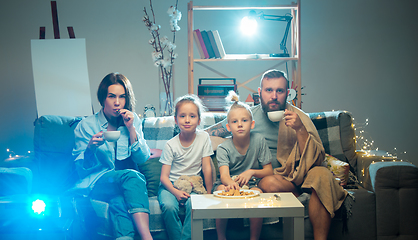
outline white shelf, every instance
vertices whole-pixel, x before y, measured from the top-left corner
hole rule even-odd
[[[272,60],[276,61],[280,60],[285,61],[296,61],[299,59],[296,57],[270,57],[269,54],[226,54],[224,58],[201,59],[193,59],[194,62],[204,62],[225,61],[247,61],[268,60]]]
[[[257,9],[258,10],[283,10],[296,9],[297,7],[297,5],[295,4],[293,5],[284,5],[276,6],[278,5],[272,6],[245,6],[247,7],[239,6],[193,6],[193,10],[204,10],[208,11],[217,10],[253,10]]]
[[[232,61],[238,62],[241,61],[274,61],[291,62],[290,66],[292,79],[288,79],[292,81],[296,87],[297,94],[297,100],[296,105],[301,108],[301,72],[300,67],[301,63],[300,50],[300,0],[297,0],[297,2],[290,5],[260,6],[193,6],[193,0],[188,3],[188,93],[194,93],[194,63],[198,63],[210,70],[220,75],[223,75],[213,68],[212,68],[205,65],[206,63]],[[193,25],[194,11],[219,11],[228,10],[236,11],[239,10],[290,10],[291,14],[293,17],[289,34],[291,47],[289,53],[291,57],[270,57],[269,54],[227,54],[224,58],[200,59],[199,58],[195,59],[193,54],[194,43],[193,30],[195,29]],[[254,90],[244,85],[246,84],[255,79],[256,78],[251,78],[243,83],[236,82],[239,87],[243,87],[254,92]]]

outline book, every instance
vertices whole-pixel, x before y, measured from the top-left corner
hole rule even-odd
[[[204,56],[203,50],[198,37],[195,29],[193,32],[193,34],[195,43],[199,53],[199,55],[201,59],[205,59],[205,54]]]
[[[209,54],[208,53],[204,42],[200,31],[201,30],[197,29],[193,31],[197,32],[196,33],[200,43],[200,45],[202,49],[203,53],[205,57],[205,58],[209,58]]]
[[[215,31],[212,31],[217,47],[220,55],[220,58],[224,58],[226,54],[220,37],[218,30],[213,30]]]
[[[215,58],[215,55],[210,42],[207,31],[203,30],[204,31],[201,31],[202,38],[204,42],[206,48],[209,55],[209,58]]]
[[[208,35],[211,45],[212,48],[214,52],[215,58],[221,58],[220,55],[219,51],[216,44],[213,33],[212,31],[207,31]]]

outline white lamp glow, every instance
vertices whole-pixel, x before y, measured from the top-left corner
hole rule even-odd
[[[252,35],[256,32],[257,28],[257,20],[254,18],[253,18],[246,16],[241,21],[241,26],[240,28],[243,34],[244,33],[246,35]]]

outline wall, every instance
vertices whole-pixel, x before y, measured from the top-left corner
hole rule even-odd
[[[343,109],[352,112],[356,122],[361,123],[368,119],[370,124],[365,130],[373,139],[377,148],[393,152],[396,146],[398,153],[405,151],[400,157],[418,164],[418,160],[414,158],[418,153],[413,136],[418,130],[414,120],[418,118],[416,108],[417,97],[414,91],[417,87],[416,72],[418,50],[416,44],[418,40],[417,28],[418,17],[413,11],[418,7],[418,3],[412,0],[392,1],[369,0],[337,1],[328,0],[310,1],[302,0],[301,20],[302,60],[303,107],[306,112]],[[158,108],[157,68],[153,66],[151,58],[150,36],[142,21],[143,8],[150,6],[147,0],[107,0],[71,1],[57,0],[61,38],[69,38],[65,27],[74,26],[76,38],[86,38],[88,66],[93,106],[96,111],[100,108],[95,96],[98,83],[107,73],[115,71],[123,73],[132,81],[138,101],[136,111],[142,114],[145,105],[149,103]],[[2,74],[1,100],[0,157],[6,157],[5,149],[9,148],[19,154],[24,154],[33,148],[33,122],[37,117],[30,51],[30,40],[39,38],[39,27],[46,26],[46,38],[53,39],[53,32],[49,0],[20,1],[1,1],[0,6],[0,70]],[[220,31],[227,53],[264,53],[277,52],[284,27],[279,23],[269,23],[264,32],[253,39],[241,37],[231,26],[241,13],[204,13],[195,14],[195,28]],[[187,93],[187,1],[179,1],[179,8],[184,15],[180,23],[181,30],[176,37],[178,57],[175,63],[175,97]],[[251,63],[215,63],[211,66],[223,73],[242,82],[274,66],[274,62]],[[171,38],[166,11],[176,1],[160,0],[154,5],[157,22],[165,29],[165,34]],[[199,66],[195,68],[195,85],[199,77],[219,77]],[[224,5],[226,1],[216,0],[210,1],[196,0],[193,5]],[[286,0],[280,1],[259,1],[257,5],[271,5],[290,2]],[[254,4],[253,1],[234,1],[226,2],[230,5]],[[239,89],[243,101],[249,93],[246,89]],[[258,79],[248,85],[255,89],[258,85]],[[268,31],[270,26],[276,27],[277,31]]]

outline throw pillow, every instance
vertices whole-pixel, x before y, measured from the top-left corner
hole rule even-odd
[[[326,154],[325,159],[323,163],[333,174],[340,182],[340,185],[345,186],[347,185],[349,174],[349,164],[338,159],[328,154]]]
[[[212,146],[213,151],[216,151],[218,146],[219,145],[228,139],[226,138],[225,138],[214,136],[210,136],[210,138]]]
[[[162,165],[163,164],[159,162],[160,157],[154,157],[156,158],[152,158],[148,159],[144,164],[138,165],[139,169],[140,172],[145,176],[146,180],[148,195],[150,197],[157,196],[158,194],[158,190],[160,182],[160,177]]]

